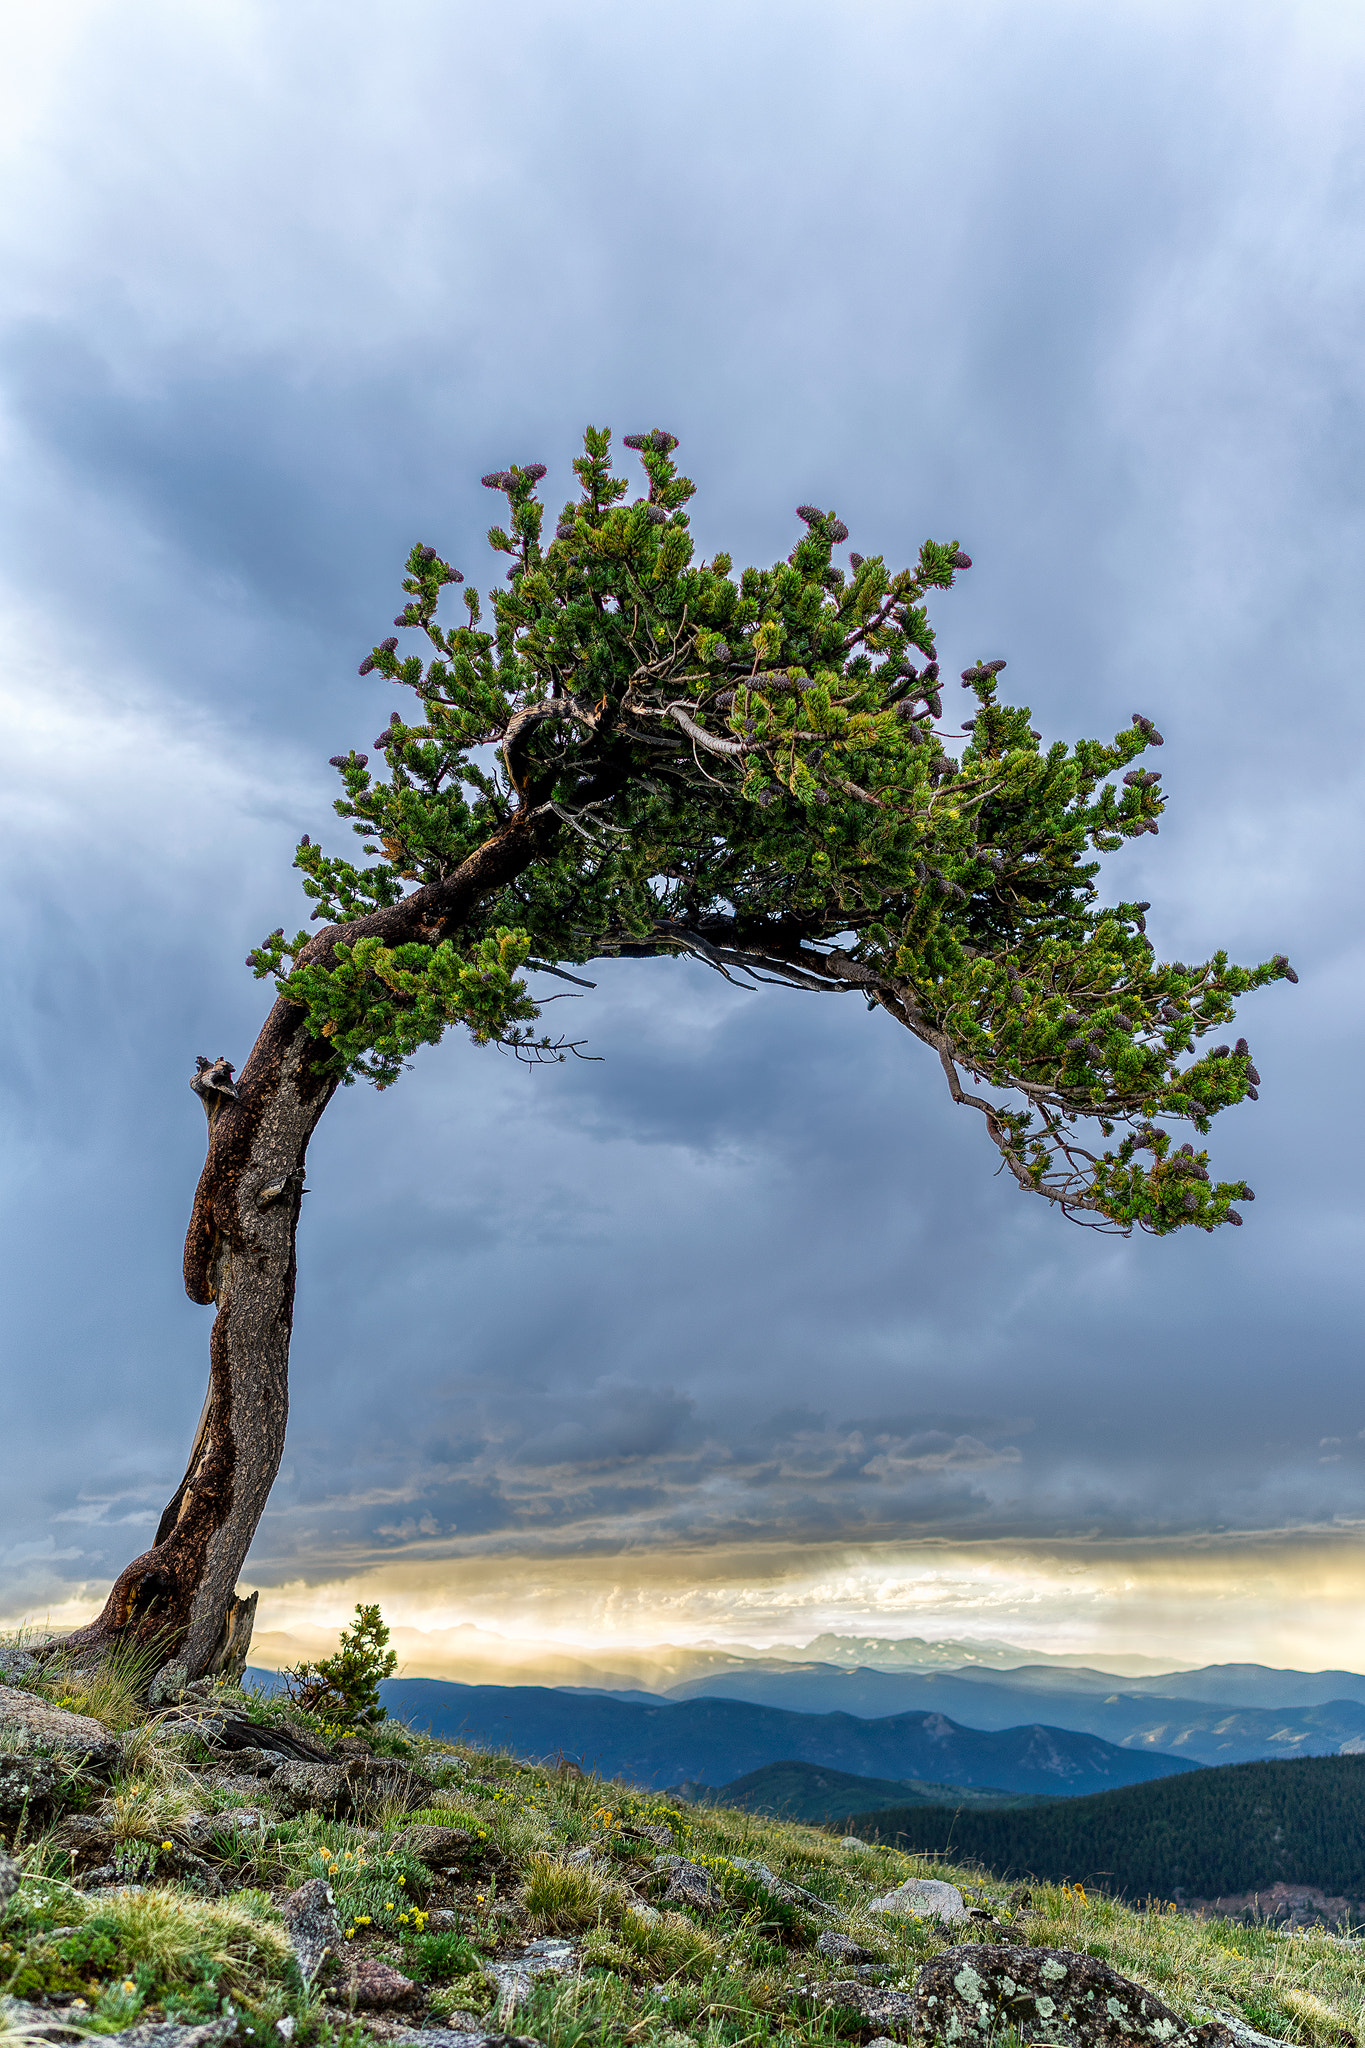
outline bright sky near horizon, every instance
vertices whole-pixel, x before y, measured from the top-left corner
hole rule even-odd
[[[356,664],[390,625],[402,556],[424,539],[488,586],[486,468],[543,459],[557,506],[584,422],[677,432],[700,546],[768,562],[792,547],[802,499],[837,507],[860,551],[910,559],[924,535],[961,541],[976,565],[933,609],[947,673],[996,655],[1049,742],[1156,717],[1169,808],[1160,831],[1113,860],[1108,889],[1153,900],[1148,931],[1167,958],[1291,956],[1300,975],[1243,1005],[1262,1098],[1218,1120],[1215,1162],[1257,1189],[1243,1230],[1128,1243],[1073,1228],[1015,1190],[923,1051],[855,1001],[734,988],[690,965],[612,963],[573,1017],[602,1063],[531,1072],[452,1038],[386,1095],[347,1090],[315,1139],[301,1236],[290,1453],[248,1569],[266,1627],[341,1620],[362,1592],[398,1621],[570,1641],[798,1641],[827,1627],[1365,1669],[1362,1100],[1362,315],[1365,311],[1365,22],[1339,5],[694,0],[270,6],[88,0],[17,18],[0,103],[0,429],[5,455],[0,723],[4,741],[0,1214],[7,1260],[0,1617],[82,1614],[145,1541],[180,1473],[203,1393],[209,1316],[180,1292],[180,1242],[204,1147],[193,1055],[245,1057],[267,1002],[241,961],[266,931],[307,914],[290,861],[301,831],[342,847],[327,756],[372,742],[391,700]]]

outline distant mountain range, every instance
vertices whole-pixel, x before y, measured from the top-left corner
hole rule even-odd
[[[757,1664],[687,1680],[669,1689],[669,1698],[732,1698],[803,1713],[842,1712],[875,1719],[910,1712],[938,1712],[970,1727],[997,1731],[1042,1718],[1047,1724],[1097,1735],[1124,1748],[1173,1755],[1207,1765],[1365,1750],[1365,1679],[1349,1673],[1302,1674],[1273,1672],[1257,1666],[1221,1666],[1191,1673],[1125,1680],[1083,1670],[1032,1667],[1004,1672],[974,1670],[893,1672],[822,1664]]]
[[[396,1625],[391,1634],[403,1676],[448,1678],[466,1683],[532,1683],[660,1692],[684,1681],[753,1664],[772,1668],[814,1661],[891,1670],[1084,1666],[1110,1676],[1148,1674],[1179,1668],[1156,1658],[1123,1652],[1116,1656],[1044,1653],[1005,1643],[967,1638],[939,1640],[824,1634],[804,1646],[779,1644],[766,1649],[744,1644],[591,1648],[517,1641],[466,1624],[429,1631]],[[251,1648],[255,1665],[274,1669],[327,1655],[335,1648],[335,1632],[301,1626],[291,1632],[257,1632]]]
[[[879,1780],[802,1762],[783,1761],[761,1767],[718,1789],[689,1783],[672,1788],[693,1803],[735,1807],[749,1812],[813,1824],[842,1825],[846,1818],[857,1813],[864,1821],[874,1809],[916,1806],[980,1810],[1023,1807],[1052,1802],[1048,1796],[1011,1792],[995,1787],[963,1787],[912,1780]]]
[[[1116,1674],[1063,1660],[1012,1666],[999,1660],[1024,1652],[996,1643],[824,1635],[805,1647],[826,1653],[820,1657],[724,1650],[665,1646],[612,1658],[634,1671],[594,1669],[590,1654],[539,1653],[470,1628],[432,1633],[451,1651],[457,1642],[465,1646],[466,1689],[543,1690],[547,1682],[568,1697],[606,1698],[637,1710],[692,1700],[729,1700],[800,1716],[841,1716],[880,1721],[896,1717],[938,1715],[966,1729],[997,1733],[1037,1724],[1095,1737],[1125,1750],[1201,1765],[1365,1752],[1365,1675],[1339,1670],[1309,1673],[1250,1664],[1221,1664],[1177,1671]],[[296,1655],[329,1649],[330,1640],[297,1639],[289,1645]],[[492,1650],[528,1659],[526,1666],[486,1664]],[[725,1781],[744,1773],[738,1758],[718,1760]],[[944,1775],[903,1765],[891,1774],[878,1767],[874,1776]],[[943,1659],[962,1654],[978,1660],[949,1666]],[[422,1682],[409,1666],[399,1684]],[[418,1637],[419,1632],[398,1630],[394,1640]],[[278,1648],[288,1639],[265,1637]]]
[[[873,1719],[844,1713],[810,1714],[719,1697],[650,1702],[542,1687],[468,1686],[440,1680],[397,1679],[384,1682],[380,1694],[388,1711],[420,1729],[535,1758],[564,1754],[601,1773],[660,1789],[686,1780],[720,1785],[764,1765],[793,1759],[883,1780],[911,1779],[1022,1792],[1072,1795],[1188,1770],[1189,1760],[1122,1748],[1093,1734],[1037,1724],[988,1731],[962,1726],[939,1712],[911,1712]]]
[[[1311,1885],[1346,1900],[1365,1901],[1365,1755],[1222,1767],[1099,1794],[994,1812],[913,1803],[856,1817],[851,1831],[918,1851],[951,1850],[955,1860],[978,1859],[999,1876],[1027,1876],[1097,1885],[1139,1901],[1149,1896],[1211,1902],[1270,1888],[1275,1883]]]

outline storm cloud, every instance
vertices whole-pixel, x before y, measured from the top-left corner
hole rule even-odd
[[[1,1212],[8,1267],[0,1608],[12,1615],[87,1603],[146,1538],[178,1477],[203,1392],[208,1317],[180,1292],[180,1240],[203,1150],[193,1055],[245,1057],[266,1003],[241,960],[266,930],[302,915],[291,851],[301,830],[340,843],[326,756],[370,741],[390,703],[356,663],[388,625],[403,554],[420,538],[489,583],[481,470],[543,459],[558,503],[584,422],[677,432],[700,545],[767,562],[791,548],[799,500],[837,506],[860,550],[907,559],[926,534],[962,542],[977,565],[934,609],[947,668],[996,655],[1048,740],[1158,719],[1169,808],[1160,831],[1111,863],[1111,894],[1152,898],[1149,933],[1168,958],[1292,956],[1301,978],[1245,1005],[1263,1099],[1220,1118],[1215,1160],[1257,1190],[1242,1231],[1125,1242],[1073,1228],[1018,1193],[923,1051],[854,999],[735,989],[693,965],[607,962],[567,1010],[598,1061],[533,1072],[452,1039],[386,1095],[346,1090],[315,1138],[302,1231],[290,1451],[249,1567],[254,1583],[306,1587],[409,1562],[458,1586],[462,1555],[625,1557],[768,1546],[1204,1541],[1352,1527],[1362,1503],[1361,737],[1365,32],[1332,6],[656,5],[171,8],[138,1],[35,14],[4,94],[2,397],[7,469],[0,688],[5,746]]]

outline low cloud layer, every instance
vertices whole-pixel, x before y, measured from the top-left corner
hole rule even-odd
[[[1152,898],[1149,932],[1168,957],[1292,955],[1302,978],[1246,1005],[1263,1100],[1220,1119],[1215,1157],[1258,1191],[1245,1229],[1194,1242],[1120,1242],[1070,1228],[994,1175],[994,1155],[919,1048],[854,1000],[735,990],[691,965],[608,963],[573,1015],[601,1062],[532,1073],[452,1040],[384,1096],[346,1090],[315,1139],[302,1232],[290,1449],[250,1570],[292,1600],[409,1568],[457,1596],[474,1558],[618,1561],[656,1553],[659,1628],[703,1555],[868,1545],[884,1563],[896,1543],[1147,1543],[1353,1526],[1362,1501],[1360,932],[1361,696],[1360,96],[1365,40],[1338,8],[965,8],[950,16],[869,6],[522,9],[514,36],[491,13],[411,2],[391,11],[74,7],[20,45],[11,109],[0,374],[8,474],[0,709],[5,741],[1,1213],[9,1259],[0,1611],[60,1611],[94,1598],[148,1535],[179,1474],[202,1396],[208,1318],[180,1292],[180,1242],[204,1141],[188,1082],[196,1052],[244,1059],[266,1004],[240,962],[264,931],[299,915],[294,839],[335,831],[327,755],[368,741],[390,706],[354,669],[390,616],[401,555],[427,538],[487,583],[479,471],[505,459],[545,459],[555,503],[584,421],[679,432],[702,545],[765,561],[788,551],[800,499],[837,505],[862,550],[908,558],[926,533],[963,541],[977,565],[935,612],[951,665],[997,653],[1048,740],[1158,717],[1170,807],[1160,835],[1123,854],[1111,891]]]

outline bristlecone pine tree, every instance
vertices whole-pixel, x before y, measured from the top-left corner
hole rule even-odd
[[[968,717],[947,713],[926,598],[971,565],[956,543],[925,542],[912,569],[853,553],[835,566],[848,531],[832,510],[799,506],[800,535],[786,561],[734,575],[728,553],[697,563],[671,433],[630,434],[648,486],[638,497],[611,470],[608,433],[590,428],[574,468],[580,488],[545,539],[539,462],[484,477],[509,508],[488,539],[510,563],[485,626],[478,593],[464,589],[464,623],[437,623],[443,591],[465,580],[428,545],[410,553],[396,628],[360,665],[402,694],[371,750],[334,757],[363,865],[300,840],[296,861],[322,930],[269,935],[248,962],[278,995],[240,1077],[226,1059],[198,1062],[210,1136],[184,1252],[190,1298],[215,1307],[208,1394],[186,1471],[147,1550],[121,1573],[99,1618],[69,1642],[79,1652],[134,1638],[164,1652],[159,1687],[242,1663],[255,1606],[233,1590],[283,1454],[298,1212],[308,1140],[339,1085],[364,1077],[383,1089],[452,1025],[534,1060],[577,1049],[539,1033],[522,969],[566,970],[601,956],[690,956],[731,975],[862,996],[932,1050],[954,1100],[976,1111],[1019,1187],[1096,1226],[1157,1232],[1240,1223],[1245,1184],[1211,1179],[1204,1152],[1174,1139],[1171,1121],[1204,1135],[1215,1113],[1257,1092],[1246,1040],[1195,1050],[1232,1016],[1234,996],[1294,973],[1283,955],[1260,965],[1158,963],[1144,935],[1144,903],[1099,904],[1093,859],[1159,827],[1161,778],[1141,763],[1163,741],[1145,713],[1112,740],[1043,744],[1026,708],[1001,701],[999,660],[978,661],[961,675]]]

